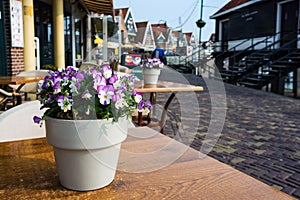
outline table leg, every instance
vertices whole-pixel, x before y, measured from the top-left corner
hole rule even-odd
[[[17,93],[19,93],[21,89],[25,84],[20,84],[16,90]]]
[[[175,93],[173,92],[168,99],[164,107],[164,108],[161,119],[160,123],[161,131],[159,131],[163,134],[166,134],[164,133],[165,129],[165,125],[168,109],[168,108],[170,104],[174,98],[175,97]]]
[[[22,104],[22,96],[19,94],[14,94],[14,95],[16,99],[16,105],[18,105]]]
[[[143,120],[142,112],[138,112],[138,125],[141,126],[143,125],[143,122],[142,124]]]
[[[158,123],[161,128],[161,131],[159,131],[163,134],[166,134],[164,133],[165,129],[165,125],[168,109],[168,108],[170,104],[174,98],[175,96],[175,92],[173,92],[169,97],[167,101],[164,106],[164,110],[163,110],[160,122]],[[151,92],[150,95],[150,101],[153,106],[156,102],[156,94],[155,92]],[[138,125],[141,126],[142,126],[143,117],[141,112],[139,112],[138,115]],[[148,118],[148,123],[149,125],[151,121],[151,117],[156,114],[153,111]]]
[[[21,89],[25,84],[20,84],[19,86],[14,93],[14,95],[16,99],[17,103],[16,101],[16,105],[18,105],[22,104],[22,97],[20,93],[19,93]]]
[[[156,102],[156,99],[157,93],[155,92],[151,92],[150,95],[150,101],[153,106]]]

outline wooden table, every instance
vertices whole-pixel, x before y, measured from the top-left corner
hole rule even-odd
[[[137,92],[146,93],[150,93],[150,100],[153,106],[156,102],[156,97],[157,93],[171,93],[164,106],[164,109],[160,120],[156,123],[153,123],[149,126],[160,126],[161,128],[161,133],[165,134],[164,133],[164,127],[167,115],[169,105],[175,97],[176,93],[181,92],[192,92],[203,91],[203,87],[201,86],[196,86],[192,85],[173,82],[163,81],[158,81],[158,85],[144,85],[142,81],[139,81],[135,82],[135,88]],[[142,113],[139,113],[138,120],[138,125],[142,126],[143,124]],[[149,117],[146,117],[147,123],[147,125],[149,125],[151,120],[150,121],[151,117],[147,116]]]
[[[19,85],[15,92],[15,93],[19,93],[21,89],[26,83],[30,83],[37,82],[44,79],[44,77],[36,76],[0,76],[0,85],[2,86],[6,86],[11,84],[12,85]],[[20,95],[19,95],[15,97],[17,97],[17,105],[18,105],[22,103],[22,99]]]
[[[137,92],[146,93],[146,92],[153,93],[168,93],[173,92],[171,93],[178,92],[186,92],[199,91],[203,91],[203,87],[201,86],[197,86],[186,84],[179,83],[166,81],[157,81],[159,82],[155,85],[147,84],[144,85],[142,81],[139,81],[135,82],[135,88]]]
[[[295,199],[290,196],[275,189],[210,157],[199,154],[199,152],[165,136],[147,127],[130,128],[128,138],[122,144],[122,148],[119,160],[118,169],[114,181],[108,186],[98,190],[86,192],[78,192],[65,189],[59,184],[58,177],[56,170],[52,147],[48,145],[45,139],[36,139],[3,143],[0,143],[0,199],[85,199],[197,199],[209,199],[242,200],[267,199],[274,200]]]

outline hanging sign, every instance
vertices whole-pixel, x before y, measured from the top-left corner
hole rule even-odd
[[[12,47],[24,47],[23,32],[23,21],[22,0],[10,0],[10,10],[11,28],[11,39]]]

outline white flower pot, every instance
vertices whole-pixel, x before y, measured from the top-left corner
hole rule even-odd
[[[142,71],[144,84],[157,84],[158,80],[161,70],[162,69],[153,68],[151,69],[147,68],[143,68],[143,70]]]
[[[125,140],[127,136],[128,122],[126,118],[120,118],[118,122],[112,123],[112,119],[106,120],[65,120],[50,118],[46,118],[46,137],[49,144],[53,145],[57,171],[61,185],[69,189],[80,191],[85,191],[98,189],[108,185],[113,181],[117,166],[120,150],[121,142]]]

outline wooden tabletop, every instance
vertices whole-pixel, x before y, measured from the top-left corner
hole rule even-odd
[[[239,200],[268,199],[272,200],[295,199],[290,196],[275,189],[210,157],[204,155],[147,127],[131,128],[126,141],[122,143],[122,148],[119,161],[118,169],[114,181],[108,186],[98,190],[86,192],[77,192],[65,189],[59,183],[56,171],[52,148],[47,143],[45,139],[37,139],[14,142],[0,143],[0,199],[80,199],[198,199],[211,199],[215,200],[222,199]]]
[[[142,81],[137,81],[139,82],[135,82],[135,88],[137,92],[178,92],[182,92],[199,91],[203,91],[203,87],[201,86],[195,86],[187,84],[175,83],[177,82],[160,81],[155,85],[144,85]]]
[[[0,85],[4,85],[13,84],[13,85],[24,84],[33,82],[37,82],[44,79],[44,77],[34,76],[0,76]]]

